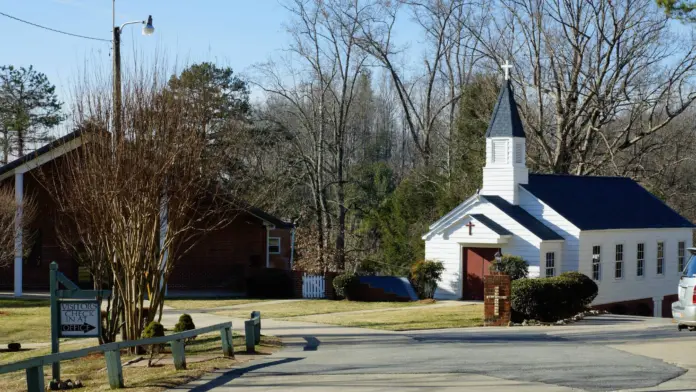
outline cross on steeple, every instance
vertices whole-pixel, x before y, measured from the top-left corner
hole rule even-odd
[[[507,58],[505,64],[501,65],[501,67],[504,71],[504,78],[505,80],[509,80],[509,72],[513,67],[513,65],[509,64]]]
[[[475,225],[470,221],[471,222],[468,222],[465,226],[469,228],[469,235],[472,235],[472,229]]]

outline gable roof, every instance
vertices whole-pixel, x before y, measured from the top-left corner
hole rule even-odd
[[[525,134],[524,130],[511,87],[511,82],[507,79],[501,89],[487,130],[485,136],[486,138],[493,137],[519,137],[524,138]]]
[[[4,178],[10,175],[16,169],[35,160],[44,161],[39,159],[50,153],[54,155],[48,155],[45,160],[47,162],[58,157],[69,150],[63,151],[56,153],[57,149],[73,141],[77,141],[77,144],[70,146],[70,149],[76,148],[84,142],[78,139],[86,132],[90,131],[85,128],[80,128],[45,145],[36,150],[26,154],[0,167],[0,178]],[[294,223],[284,221],[258,208],[245,204],[242,208],[254,216],[261,220],[272,224],[277,228],[291,228],[296,227]]]
[[[529,231],[543,241],[550,240],[564,240],[564,238],[554,231],[546,226],[545,225],[519,206],[510,204],[509,202],[499,196],[481,195],[481,197],[495,206]]]
[[[512,235],[512,233],[494,221],[483,214],[471,214],[470,216],[490,229],[494,232],[499,235]]]
[[[266,222],[273,224],[276,228],[281,229],[286,228],[284,229],[294,228],[296,224],[284,221],[258,208],[254,207],[249,207],[247,210],[250,214]]]
[[[82,136],[83,130],[79,129],[55,140],[43,146],[36,150],[26,154],[0,167],[0,177],[24,164],[29,162],[55,150],[57,148]]]
[[[528,183],[521,186],[561,215],[581,230],[635,229],[650,228],[687,228],[696,226],[672,209],[632,179],[621,177],[606,177],[562,175],[530,174]]]

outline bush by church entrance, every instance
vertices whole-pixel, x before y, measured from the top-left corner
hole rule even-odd
[[[545,322],[552,322],[571,317],[585,310],[598,294],[598,288],[595,282],[588,277],[578,272],[566,272],[557,277],[530,279],[520,279],[512,282],[511,307],[513,311],[513,318],[520,318]]]

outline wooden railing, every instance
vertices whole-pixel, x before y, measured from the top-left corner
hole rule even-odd
[[[117,342],[66,352],[46,355],[0,366],[0,374],[26,370],[27,392],[45,392],[43,366],[54,363],[87,356],[92,353],[99,352],[104,352],[107,368],[107,375],[109,384],[112,389],[124,387],[123,375],[120,354],[121,349],[139,346],[170,343],[175,369],[181,370],[186,368],[185,349],[184,340],[189,338],[209,332],[220,331],[223,355],[234,358],[234,352],[232,338],[232,322],[227,322],[165,336],[136,340]],[[260,312],[258,317],[258,336],[256,330],[252,325],[252,338],[260,336]],[[254,340],[257,344],[260,338]],[[247,349],[249,341],[247,337]]]

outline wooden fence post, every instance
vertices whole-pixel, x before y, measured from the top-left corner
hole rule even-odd
[[[255,353],[255,340],[254,333],[255,331],[254,320],[247,320],[244,322],[245,326],[245,334],[246,346],[247,352],[251,353]]]
[[[171,350],[172,352],[174,365],[176,370],[186,370],[185,347],[183,340],[175,340],[170,342]]]
[[[27,368],[25,372],[26,376],[27,392],[45,392],[44,381],[44,377],[43,366],[37,366],[35,367]]]
[[[223,355],[230,358],[234,358],[234,354],[233,339],[232,335],[231,328],[224,328],[220,330],[221,336]]]
[[[259,311],[252,311],[251,315],[251,319],[255,319],[255,335],[254,333],[255,340],[255,344],[260,344],[261,328],[261,312]]]
[[[120,355],[120,351],[121,350],[117,349],[112,351],[106,351],[105,356],[107,368],[107,375],[109,384],[111,389],[118,389],[124,387],[123,375]]]

